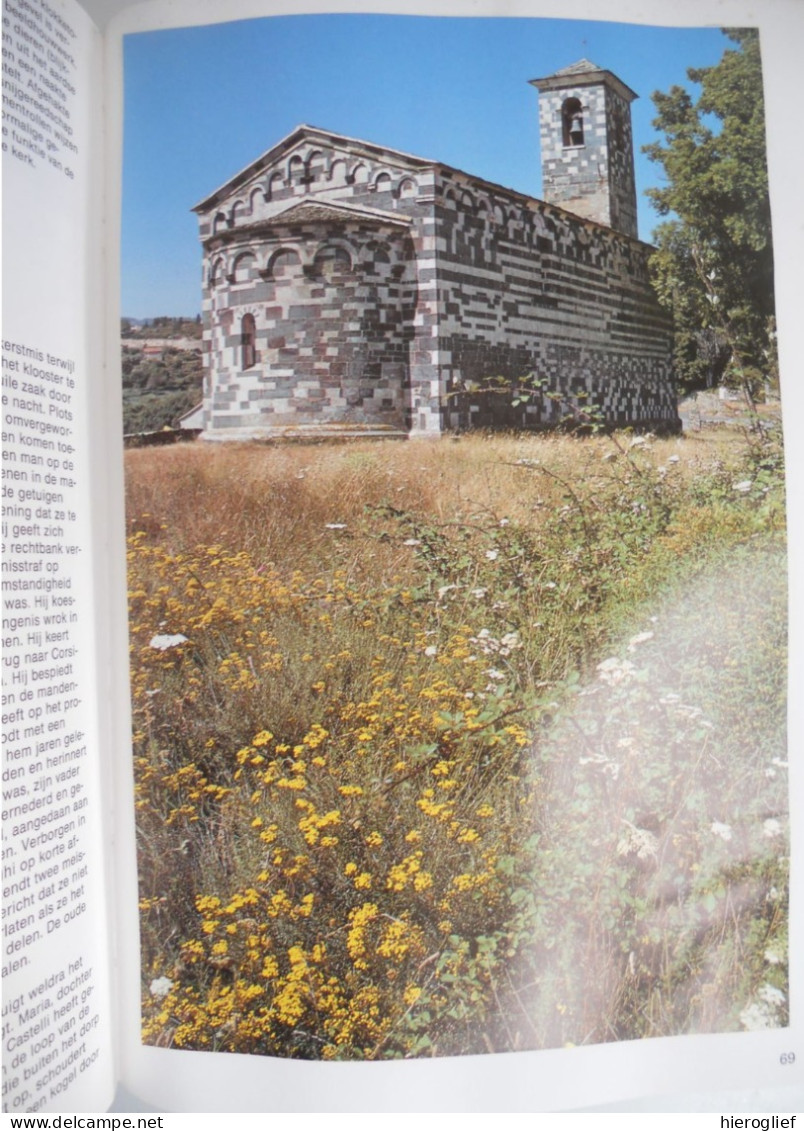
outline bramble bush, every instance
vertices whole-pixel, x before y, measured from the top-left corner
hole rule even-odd
[[[781,456],[773,436],[656,440],[624,434],[612,438],[472,437],[453,444],[129,452],[131,654],[140,874],[144,1040],[155,1044],[314,1058],[366,1059],[535,1048],[683,1032],[776,1026],[786,1017],[786,847],[784,508]]]

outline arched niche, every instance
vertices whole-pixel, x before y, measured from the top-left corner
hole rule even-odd
[[[374,188],[376,193],[384,193],[392,191],[392,180],[390,174],[383,171],[378,174],[374,180]]]
[[[306,173],[308,181],[312,183],[323,180],[325,169],[325,156],[322,151],[316,150],[309,155],[306,162]]]
[[[320,247],[314,258],[312,266],[312,272],[315,277],[326,280],[352,273],[352,256],[349,250],[341,244],[329,244]]]
[[[209,274],[209,285],[214,288],[220,285],[226,277],[226,261],[222,256],[214,260],[210,267]]]
[[[300,185],[305,181],[305,165],[301,156],[297,154],[291,157],[288,163],[288,183],[292,186]]]
[[[377,278],[387,278],[391,276],[394,258],[388,245],[380,241],[372,241],[364,249],[360,259],[361,270],[368,276],[373,276]]]
[[[266,188],[266,199],[273,199],[276,194],[284,188],[285,183],[284,178],[282,173],[277,171],[270,175]]]
[[[347,184],[347,169],[346,160],[338,159],[332,162],[329,173],[329,178],[330,184],[335,187]]]
[[[299,278],[302,274],[303,269],[300,254],[293,248],[279,248],[271,256],[268,262],[266,273],[268,277],[276,282],[280,282],[284,280],[293,280]]]
[[[562,123],[562,139],[564,147],[578,147],[584,145],[584,121],[583,108],[579,99],[575,97],[570,97],[564,100],[561,111]]]
[[[256,255],[251,251],[245,251],[236,255],[233,261],[231,272],[231,280],[233,284],[248,282],[257,276],[257,262]]]

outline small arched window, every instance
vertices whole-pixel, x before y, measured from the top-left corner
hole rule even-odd
[[[569,98],[564,101],[562,108],[562,123],[563,143],[564,147],[577,146],[582,146],[584,142],[583,108],[578,98]]]
[[[241,320],[241,363],[243,371],[255,365],[257,360],[256,345],[256,325],[254,315],[248,312]]]

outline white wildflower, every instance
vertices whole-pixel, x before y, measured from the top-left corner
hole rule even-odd
[[[477,588],[470,591],[471,596],[476,599],[482,599],[487,593],[487,589],[483,588]]]
[[[610,657],[597,666],[596,670],[600,673],[600,679],[610,686],[616,686],[630,681],[636,669],[634,665],[626,660],[622,660],[618,657]]]
[[[151,995],[158,998],[162,998],[168,995],[174,985],[173,981],[167,977],[163,976],[152,980],[149,986],[149,991]]]
[[[437,645],[428,645],[424,650],[424,655],[428,657],[432,657],[436,655],[438,651]]]
[[[655,859],[658,854],[658,842],[656,837],[647,830],[639,828],[622,818],[622,823],[626,825],[626,829],[617,845],[617,853],[621,856],[635,855],[642,860]]]
[[[782,963],[782,957],[774,950],[770,948],[765,950],[764,955],[765,961],[772,965],[778,965]]]
[[[485,555],[486,559],[490,561],[494,561],[498,558],[499,554],[499,550],[486,550]]]
[[[667,463],[672,463],[674,464],[680,462],[680,457],[676,454],[670,455],[667,460]]]
[[[770,839],[780,836],[782,833],[782,825],[776,818],[768,818],[763,823],[763,836]]]
[[[731,840],[733,835],[731,827],[727,824],[717,821],[713,821],[710,827],[711,832],[725,841]]]
[[[766,982],[760,988],[757,995],[759,999],[774,1008],[778,1008],[783,1005],[786,999],[785,994],[779,989]]]
[[[775,1012],[762,1002],[752,1002],[741,1011],[739,1017],[744,1029],[752,1031],[775,1028]]]
[[[165,634],[163,635],[156,635],[150,640],[149,645],[152,648],[163,651],[187,642],[188,638],[182,634],[169,635]]]
[[[510,524],[510,519],[506,518],[503,518],[499,520],[499,526],[504,527]]]
[[[403,545],[410,547],[416,547],[422,544],[420,540],[413,538],[409,538],[404,541]]]
[[[639,645],[653,638],[654,634],[652,631],[645,631],[632,637],[628,643],[628,652],[634,652]]]
[[[505,673],[495,668],[491,668],[486,670],[485,674],[492,680],[496,681],[500,681],[505,679]]]

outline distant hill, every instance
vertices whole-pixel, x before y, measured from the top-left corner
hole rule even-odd
[[[121,319],[121,336],[124,434],[154,431],[175,426],[181,416],[200,402],[203,396],[203,372],[200,321],[180,318],[154,318],[134,324],[134,320]]]
[[[166,338],[195,338],[200,339],[202,335],[202,323],[200,314],[192,317],[179,317],[161,316],[144,319],[137,319],[125,317],[121,318],[121,338],[126,339],[135,339],[143,337]]]

